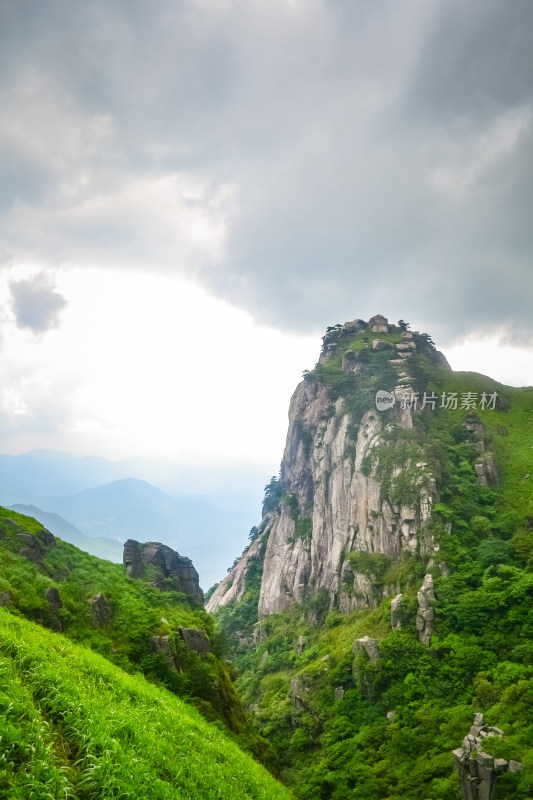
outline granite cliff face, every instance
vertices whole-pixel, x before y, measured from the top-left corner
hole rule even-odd
[[[263,563],[258,619],[286,608],[293,600],[300,601],[322,589],[328,591],[330,607],[346,613],[360,606],[376,605],[386,595],[394,596],[399,590],[394,585],[377,587],[369,571],[360,570],[355,553],[381,554],[397,560],[404,550],[426,556],[428,561],[438,558],[428,527],[437,493],[435,475],[437,467],[416,427],[416,413],[429,395],[424,399],[423,375],[429,371],[450,370],[444,356],[436,350],[428,336],[407,331],[404,326],[392,326],[380,315],[366,322],[357,320],[327,330],[318,364],[296,388],[290,404],[287,440],[281,467],[277,504],[268,504],[252,545],[225,579],[219,585],[206,606],[209,611],[243,596],[250,564],[260,559]],[[490,482],[493,465],[480,443],[480,462],[489,466],[480,478]],[[384,411],[377,409],[376,393],[381,389],[386,396]]]

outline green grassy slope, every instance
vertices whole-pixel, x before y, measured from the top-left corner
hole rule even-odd
[[[257,799],[272,800],[289,798],[289,792],[218,730],[206,723],[196,711],[163,688],[154,686],[138,675],[129,675],[96,653],[73,644],[62,635],[49,632],[0,608],[0,797],[12,800],[56,800],[70,798],[81,800],[148,800]]]
[[[56,546],[48,548],[34,562],[21,555],[21,533],[37,538],[44,528],[34,519],[0,507],[0,592],[9,592],[12,598],[11,607],[14,612],[64,634],[73,640],[90,647],[127,671],[141,671],[151,680],[161,683],[178,695],[189,698],[209,720],[221,720],[236,732],[244,727],[244,716],[230,679],[231,671],[223,658],[213,634],[213,621],[201,606],[191,603],[183,594],[173,591],[162,592],[150,583],[149,570],[145,580],[133,579],[126,575],[124,566],[101,560],[59,540]],[[179,626],[202,630],[211,639],[211,652],[203,657],[183,647],[176,631]],[[177,670],[170,668],[164,656],[154,650],[153,636],[169,636],[179,663]],[[93,618],[89,598],[102,592],[109,610],[109,620],[100,627]],[[52,609],[45,598],[45,590],[52,586],[57,588],[63,605],[59,610]]]

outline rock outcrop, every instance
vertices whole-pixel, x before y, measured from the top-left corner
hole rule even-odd
[[[15,521],[7,518],[2,519],[2,531],[0,531],[0,538],[6,534],[13,536],[19,547],[19,554],[28,560],[37,563],[41,561],[51,549],[56,546],[56,542],[55,538],[51,532],[44,528],[34,533],[29,533]]]
[[[179,652],[176,640],[170,635],[156,635],[151,638],[153,649],[161,655],[169,668],[174,671],[181,670]],[[210,641],[204,631],[198,629],[179,627],[177,630],[178,641],[183,643],[186,649],[197,653],[202,656],[206,656],[210,650]]]
[[[6,590],[1,592],[0,593],[0,607],[7,607],[14,604],[14,599],[10,591]]]
[[[352,647],[352,652],[356,657],[364,652],[372,663],[377,663],[379,656],[378,646],[376,640],[367,636],[354,640]]]
[[[281,465],[278,506],[269,508],[258,529],[255,541],[228,575],[220,583],[207,604],[208,611],[244,596],[249,569],[256,558],[263,564],[258,612],[258,619],[287,608],[294,600],[301,602],[326,589],[330,607],[348,613],[359,607],[379,604],[385,595],[394,597],[400,589],[395,585],[382,585],[347,557],[349,553],[364,552],[398,559],[404,551],[431,556],[434,546],[428,529],[436,494],[436,481],[426,453],[418,444],[400,450],[413,426],[414,407],[403,401],[414,393],[409,364],[415,355],[435,364],[445,365],[428,338],[393,326],[379,314],[368,321],[358,320],[328,328],[317,366],[297,387],[290,403],[287,441]],[[395,401],[385,414],[375,408],[376,374],[383,374],[383,387]],[[399,457],[393,462],[387,459],[387,447],[395,447]]]
[[[162,590],[171,588],[177,591],[185,593],[189,598],[197,602],[203,603],[203,593],[199,585],[199,578],[191,560],[181,555],[166,545],[155,542],[150,542],[143,544],[131,539],[124,544],[123,560],[128,575],[134,578],[141,578],[145,573],[146,567],[150,565],[155,567],[155,585]]]
[[[403,598],[403,596],[400,592],[392,601],[391,604],[391,629],[397,629],[401,628],[401,621],[400,617]]]
[[[506,771],[516,772],[522,770],[522,764],[518,761],[495,758],[483,751],[484,740],[491,737],[503,737],[503,731],[496,727],[489,726],[484,722],[483,714],[477,713],[474,719],[474,725],[470,728],[470,732],[464,739],[461,747],[453,751],[455,762],[455,767],[459,775],[462,796],[464,800],[493,800],[497,781],[500,775]]]
[[[488,445],[487,430],[476,414],[471,413],[467,416],[463,424],[464,427],[471,432],[476,442],[476,447],[479,454],[475,464],[475,470],[478,483],[493,488],[497,486],[499,482],[499,476],[494,459],[493,455]]]
[[[156,653],[160,654],[169,669],[173,671],[177,671],[176,668],[174,654],[171,647],[169,635],[161,635],[157,636],[153,636],[151,642]]]
[[[111,611],[103,594],[99,592],[93,595],[88,601],[90,606],[94,623],[98,627],[105,627],[111,619]]]
[[[210,643],[208,638],[204,631],[196,629],[180,627],[178,630],[181,638],[187,647],[187,648],[196,652],[202,655],[206,655],[210,649]]]
[[[58,589],[55,587],[49,587],[44,591],[44,596],[51,610],[56,611],[60,610],[63,605]]]
[[[435,615],[433,604],[435,598],[433,586],[433,579],[431,574],[427,574],[424,578],[423,584],[417,594],[418,604],[418,608],[416,620],[416,627],[418,631],[420,641],[428,647],[430,643],[430,638],[433,632],[434,617]]]

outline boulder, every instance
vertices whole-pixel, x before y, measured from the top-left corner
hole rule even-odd
[[[12,605],[14,601],[13,597],[10,591],[0,591],[0,607],[6,607]]]
[[[103,627],[108,624],[111,618],[111,612],[103,594],[101,593],[95,593],[88,601],[91,607],[93,620],[97,627]]]
[[[143,544],[131,539],[124,544],[123,560],[127,574],[134,578],[142,577],[146,566],[151,565],[156,568],[156,576],[155,585],[162,590],[170,588],[183,593],[196,602],[203,603],[203,593],[199,585],[199,578],[191,560],[181,555],[166,545],[156,542],[148,542]],[[170,579],[172,586],[168,587],[168,579]]]
[[[298,638],[297,643],[295,649],[298,654],[301,654],[304,650],[306,646],[306,641],[304,636],[300,635]]]
[[[415,349],[416,349],[416,346],[411,342],[402,342],[404,343],[400,343],[396,344],[396,349],[400,354],[405,353],[409,353]]]
[[[126,572],[130,577],[135,578],[140,577],[143,573],[144,569],[141,557],[141,546],[139,542],[129,539],[124,543],[123,558],[123,562],[126,568]]]
[[[377,333],[384,332],[388,332],[389,329],[388,320],[383,316],[379,314],[370,318],[368,322],[368,326],[372,332]]]
[[[372,664],[373,663],[377,663],[379,656],[379,652],[376,640],[370,637],[366,636],[355,640],[352,646],[352,651],[355,657],[363,652],[365,652]]]
[[[49,587],[44,591],[44,596],[50,607],[53,611],[57,611],[61,609],[63,605],[62,601],[60,597],[58,589],[55,587]]]
[[[170,639],[168,635],[163,636],[153,636],[151,640],[154,650],[162,656],[167,665],[171,670],[176,671],[174,656],[170,643]]]
[[[375,351],[379,352],[384,350],[391,349],[391,345],[390,343],[383,340],[374,340],[372,344],[372,350]]]
[[[178,631],[187,648],[196,652],[202,655],[206,655],[210,649],[210,642],[205,632],[197,629],[179,627]]]
[[[354,333],[367,327],[367,323],[361,319],[357,319],[352,321],[345,322],[343,328],[351,333],[354,332]]]
[[[403,598],[403,596],[400,592],[391,602],[391,625],[392,629],[397,629],[401,628],[401,624],[400,617],[401,609]]]
[[[43,529],[34,534],[30,534],[24,531],[15,522],[14,525],[22,532],[16,532],[16,536],[21,545],[19,552],[21,556],[32,562],[36,563],[41,561],[50,549],[56,546],[56,540],[52,533],[46,529]]]
[[[291,681],[289,688],[288,695],[296,709],[303,710],[307,704],[304,698],[304,694],[309,692],[304,687],[299,676],[295,676]]]
[[[430,643],[430,638],[433,632],[434,609],[432,604],[434,600],[433,579],[430,573],[425,575],[421,589],[417,592],[418,608],[416,620],[416,627],[419,633],[419,640],[428,647]]]

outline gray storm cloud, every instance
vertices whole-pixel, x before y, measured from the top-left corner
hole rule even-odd
[[[531,287],[533,172],[533,4],[528,0],[434,0],[354,2],[269,0],[250,4],[137,0],[75,4],[62,0],[47,5],[21,0],[0,7],[0,88],[2,115],[0,134],[0,234],[14,261],[32,257],[45,265],[66,257],[73,264],[173,271],[191,274],[212,292],[252,312],[261,321],[287,329],[315,332],[330,323],[381,311],[394,318],[415,319],[445,345],[455,336],[499,330],[520,343],[532,341]]]
[[[52,278],[44,273],[40,273],[35,276],[24,280],[11,281],[9,285],[12,297],[12,303],[18,328],[30,329],[34,334],[44,333],[48,330],[59,326],[59,314],[67,305],[67,301],[56,289]]]

